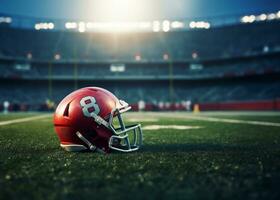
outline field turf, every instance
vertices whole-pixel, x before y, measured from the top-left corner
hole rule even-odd
[[[126,116],[126,120],[139,120],[144,128],[150,125],[175,125],[194,126],[200,128],[183,130],[173,129],[144,130],[144,146],[140,151],[128,154],[114,153],[107,155],[103,155],[95,153],[71,153],[63,151],[59,146],[58,139],[53,129],[51,116],[37,120],[0,126],[0,199],[104,199],[236,199],[280,199],[280,113],[215,113],[196,115],[185,113],[131,113]],[[274,124],[267,125],[231,123],[193,119],[193,115],[205,118],[212,117],[219,119],[236,119],[244,121],[252,121],[273,122]],[[41,114],[30,113],[32,114],[22,114],[0,115],[0,122],[37,115]]]

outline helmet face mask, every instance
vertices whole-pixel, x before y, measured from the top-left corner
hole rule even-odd
[[[138,150],[142,144],[142,131],[141,126],[140,124],[136,124],[127,126],[125,126],[124,121],[119,110],[120,109],[112,110],[109,120],[110,129],[113,131],[113,135],[110,137],[109,144],[109,148],[117,151],[126,152],[130,152]],[[118,128],[115,128],[116,124],[118,124]],[[116,119],[117,119],[115,123],[113,123],[115,118]],[[115,140],[119,142],[116,144]],[[125,112],[128,110],[124,111]]]
[[[122,113],[125,113],[132,108],[125,102],[116,98],[112,93],[104,89],[95,87],[89,87],[80,89],[70,94],[62,100],[58,106],[54,115],[54,121],[55,129],[60,140],[61,146],[68,151],[83,151],[87,150],[107,153],[113,150],[123,152],[130,152],[138,150],[142,144],[142,132],[141,125],[137,124],[126,126],[122,117]]]

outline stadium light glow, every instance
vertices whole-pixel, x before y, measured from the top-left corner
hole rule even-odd
[[[75,22],[66,22],[65,24],[65,28],[68,29],[76,29],[77,27],[77,23]]]
[[[147,0],[97,0],[95,1],[91,1],[88,6],[86,12],[93,15],[88,17],[96,19],[93,21],[89,21],[85,22],[85,27],[80,27],[78,21],[78,26],[74,29],[80,32],[85,32],[90,31],[95,32],[126,32],[143,31],[147,30],[152,31],[153,29],[153,21],[147,21],[143,20],[143,17],[146,17],[148,12],[150,12],[152,7],[151,4],[153,5],[156,3],[151,3]],[[161,27],[155,29],[161,32]],[[71,27],[73,26],[67,26],[68,28]]]
[[[81,22],[77,23],[73,22],[69,22],[65,23],[65,28],[68,29],[76,29],[80,32],[90,31],[103,32],[124,32],[135,31],[139,31],[147,29],[151,29],[152,23],[150,22]]]
[[[53,29],[54,28],[54,24],[53,23],[49,23],[48,25],[48,29]]]
[[[260,15],[256,18],[260,21],[265,21],[267,19],[267,15],[266,14],[262,14]]]
[[[274,13],[272,13],[268,15],[267,18],[268,20],[272,20],[276,19],[277,15]]]
[[[12,22],[12,18],[10,17],[6,17],[6,23],[11,23]]]
[[[95,31],[97,31],[104,32],[102,31],[109,32],[126,32],[135,31],[148,28],[152,25],[150,23],[142,22],[143,23],[135,22],[97,22],[92,24],[90,28]]]
[[[32,53],[30,52],[27,53],[27,58],[30,59],[32,59]]]
[[[141,59],[142,59],[140,54],[136,54],[135,57],[136,62],[137,61],[141,61]]]
[[[93,2],[92,3],[89,8],[89,10],[92,5],[92,9],[96,12],[92,15],[99,20],[105,22],[121,22],[138,21],[144,17],[146,12],[150,9],[151,3],[147,3],[150,1],[144,0],[141,1],[137,0],[98,0]]]
[[[0,17],[0,23],[11,23],[12,22],[12,18],[10,17]]]
[[[166,53],[163,54],[163,59],[166,60],[170,59],[169,58],[169,55]]]
[[[89,29],[91,29],[93,27],[93,23],[91,22],[87,22],[86,24],[86,28]]]
[[[280,11],[277,12],[277,17],[280,18]]]
[[[201,29],[209,29],[211,26],[209,22],[199,21],[197,22],[193,21],[189,23],[189,27],[192,29],[196,28]]]
[[[256,16],[254,15],[250,15],[248,19],[249,21],[247,22],[252,23],[256,20]]]
[[[160,30],[160,22],[158,21],[154,21],[153,24],[153,31],[155,32],[159,32]]]
[[[82,33],[86,31],[86,26],[85,22],[79,22],[78,27],[78,31]]]
[[[248,21],[248,16],[243,16],[241,19],[242,24],[243,23],[247,23]]]
[[[243,23],[250,23],[262,21],[275,20],[278,18],[280,18],[280,11],[276,12],[278,13],[271,13],[265,14],[265,13],[258,15],[249,15],[244,16],[239,20]]]
[[[256,16],[255,15],[251,15],[249,16],[245,16],[241,18],[241,22],[244,23],[252,23],[256,20]]]
[[[57,54],[54,55],[54,59],[56,60],[60,60],[61,59],[61,55],[57,53]]]
[[[191,23],[190,21],[189,27],[191,28],[195,28],[196,26],[196,22],[192,21]]]
[[[162,25],[162,29],[164,32],[168,32],[170,29],[170,22],[168,20],[164,20],[166,21],[163,21]]]
[[[139,28],[144,29],[152,28],[151,27],[151,22],[140,22],[139,24]]]
[[[189,28],[186,26],[185,26],[184,22],[178,21],[174,21],[172,22],[168,20],[163,20],[165,21],[155,21],[151,22],[147,21],[137,22],[78,22],[80,23],[72,22],[66,22],[65,24],[65,28],[68,29],[75,29],[80,32],[92,31],[95,32],[129,32],[146,31],[161,32],[159,31],[167,32],[171,31],[173,29],[180,29],[178,28],[185,29]],[[191,28],[205,29],[209,29],[212,25],[208,22],[204,21],[193,21],[189,23],[189,27]],[[37,29],[41,29],[41,26],[40,28]]]
[[[54,23],[50,22],[51,23],[44,22],[46,23],[36,23],[34,26],[35,30],[43,30],[54,29],[55,26]]]
[[[171,26],[173,29],[182,28],[184,27],[184,23],[179,21],[173,21],[171,24]]]
[[[209,29],[211,27],[210,23],[206,22],[204,25],[205,30],[206,29]]]

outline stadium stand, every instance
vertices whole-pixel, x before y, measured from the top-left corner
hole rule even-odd
[[[271,22],[252,24],[242,24],[205,30],[199,30],[183,31],[163,33],[116,33],[82,33],[62,31],[40,31],[25,29],[19,29],[0,27],[0,40],[1,42],[0,55],[9,57],[26,58],[28,53],[32,53],[32,58],[46,60],[53,59],[55,54],[59,53],[62,60],[98,61],[133,61],[137,54],[141,55],[143,61],[163,60],[163,54],[167,53],[174,60],[182,60],[191,59],[195,51],[200,59],[219,58],[225,58],[248,55],[252,55],[260,53],[264,51],[280,51],[278,32],[274,30],[279,30],[280,26],[279,20]]]
[[[243,101],[275,100],[280,98],[280,39],[279,35],[280,25],[279,21],[249,24],[240,24],[202,30],[195,30],[161,33],[82,33],[66,31],[39,31],[9,27],[0,27],[0,103],[7,100],[11,103],[11,109],[18,110],[22,109],[29,110],[45,110],[44,105],[48,98],[57,103],[68,93],[78,88],[86,86],[101,86],[113,91],[116,95],[125,99],[130,103],[135,104],[142,99],[150,105],[183,103],[189,99],[193,102],[208,103]]]

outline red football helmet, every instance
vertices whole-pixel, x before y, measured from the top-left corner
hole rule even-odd
[[[125,102],[119,99],[107,90],[97,87],[87,87],[75,91],[68,95],[61,101],[56,110],[54,116],[54,122],[55,130],[60,140],[60,146],[68,151],[81,151],[88,150],[109,153],[111,149],[123,152],[137,151],[142,144],[142,134],[141,125],[139,124],[129,126],[125,126],[121,113],[128,111],[131,107]]]

